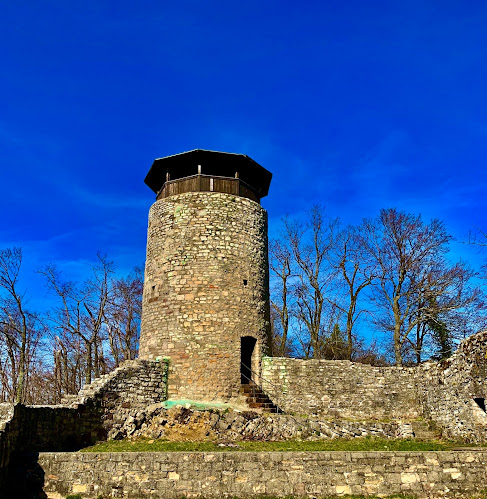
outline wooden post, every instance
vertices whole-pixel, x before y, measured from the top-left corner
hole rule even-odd
[[[164,191],[164,193],[162,197],[167,197],[167,195],[169,195],[168,191],[169,187],[164,184],[163,185],[157,195],[157,199],[159,199],[159,195]],[[170,176],[168,170],[166,173],[166,183],[170,180]]]

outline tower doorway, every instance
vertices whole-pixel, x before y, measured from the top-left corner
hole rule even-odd
[[[252,362],[256,344],[256,339],[250,336],[241,337],[241,384],[248,384],[253,377],[252,374]]]

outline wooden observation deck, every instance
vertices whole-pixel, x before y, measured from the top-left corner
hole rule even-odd
[[[145,183],[155,192],[158,200],[171,196],[188,192],[220,192],[250,199],[259,203],[261,198],[267,195],[272,175],[271,173],[246,155],[221,152],[197,149],[167,157],[156,159],[145,179]]]

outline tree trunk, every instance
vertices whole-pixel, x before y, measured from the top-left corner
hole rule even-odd
[[[418,324],[416,330],[416,347],[415,351],[416,357],[416,363],[419,365],[421,363],[422,343],[422,325]]]
[[[397,366],[402,366],[401,339],[401,318],[399,308],[398,297],[395,297],[393,302],[394,324],[394,331],[393,338],[394,344],[395,362]]]
[[[352,360],[353,346],[352,330],[353,326],[353,319],[350,313],[348,314],[347,315],[347,322],[346,326],[347,336],[347,359],[351,361]]]
[[[21,349],[20,352],[19,366],[19,370],[16,390],[15,403],[22,403],[24,398],[25,379],[26,371],[25,367],[26,365],[26,335],[23,333]]]
[[[92,379],[92,345],[90,342],[86,342],[86,367],[85,380],[85,384],[90,384]]]
[[[100,375],[100,367],[98,347],[97,341],[95,336],[94,345],[94,377],[99,379]]]

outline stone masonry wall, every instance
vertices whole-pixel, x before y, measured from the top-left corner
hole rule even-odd
[[[22,462],[23,458],[15,459],[23,453],[45,451],[70,451],[79,449],[106,438],[110,431],[114,431],[125,422],[126,412],[138,407],[143,407],[166,400],[167,362],[130,361],[83,389],[78,396],[69,399],[69,404],[53,406],[25,406],[20,404],[14,405],[14,410],[9,412],[10,419],[3,421],[0,431],[0,498],[3,490],[9,486],[6,479],[8,470],[17,465],[16,460]]]
[[[13,404],[2,404],[2,419],[0,429],[0,494],[6,481],[11,458],[20,430],[18,424],[13,424],[12,421],[14,414],[14,408]]]
[[[141,331],[139,352],[142,359],[170,358],[169,398],[215,401],[226,401],[237,395],[240,387],[240,337],[250,336],[258,340],[252,361],[254,370],[258,371],[260,355],[265,354],[269,331],[269,309],[267,231],[267,214],[257,202],[233,195],[213,192],[191,192],[165,198],[154,203],[150,208]]]
[[[150,405],[162,402],[167,399],[167,387],[168,365],[165,361],[158,362],[135,360],[126,362],[109,374],[102,376],[83,388],[76,397],[67,399],[71,406],[81,406],[85,404],[90,404],[99,409],[105,433],[109,436],[111,432],[117,432],[123,425],[130,414],[137,411],[143,410]]]
[[[24,453],[55,450],[64,451],[72,451],[94,443],[105,436],[101,422],[100,414],[92,407],[84,405],[78,408],[73,408],[62,406],[25,406],[17,404],[11,419],[5,424],[4,429],[0,433],[0,497],[23,497],[22,494],[14,494],[19,485],[15,479],[19,474],[18,469],[23,467]]]
[[[280,408],[286,412],[301,414],[318,414],[325,418],[380,419],[417,418],[421,413],[421,408],[418,402],[416,384],[415,370],[410,368],[378,367],[345,361],[310,360],[264,357],[262,365],[262,385],[264,390]]]
[[[423,417],[432,421],[446,438],[471,442],[487,442],[487,415],[485,410],[487,397],[487,332],[482,332],[465,339],[451,358],[438,362],[427,362],[415,368],[375,367],[343,361],[307,360],[267,357],[263,359],[262,384],[265,391],[284,411],[299,414],[317,414],[324,418],[380,419],[407,419]]]
[[[179,498],[183,496],[198,497],[247,497],[269,495],[281,497],[293,495],[297,497],[354,494],[375,494],[388,495],[396,493],[414,494],[419,498],[462,498],[469,497],[487,487],[487,451],[473,451],[469,452],[263,452],[226,452],[216,453],[184,452],[162,453],[70,453],[44,453],[39,455],[39,463],[44,471],[45,491],[49,499],[60,499],[69,494],[80,494],[86,499],[101,497],[127,497],[133,499],[150,497]]]
[[[487,415],[485,409],[485,402],[487,398],[487,332],[482,332],[465,339],[453,356],[438,363],[429,362],[424,364],[417,370],[419,398],[423,410],[424,416],[433,420],[442,431],[444,436],[456,440],[461,439],[470,442],[487,442]]]

